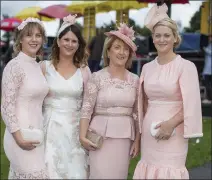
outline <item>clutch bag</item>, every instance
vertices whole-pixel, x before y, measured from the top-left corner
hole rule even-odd
[[[103,142],[103,137],[95,132],[91,130],[88,130],[87,133],[86,138],[96,145],[98,149],[102,146]]]
[[[29,141],[37,141],[41,143],[37,144],[33,144],[36,146],[38,146],[42,144],[44,138],[44,134],[42,130],[33,128],[22,128],[21,131],[22,136],[24,140]]]
[[[155,128],[158,124],[162,122],[163,121],[158,121],[160,122],[152,122],[150,129],[150,131],[152,136],[155,137],[155,136],[159,130],[160,128],[155,129]],[[175,133],[175,129],[174,129],[171,136],[173,136]]]

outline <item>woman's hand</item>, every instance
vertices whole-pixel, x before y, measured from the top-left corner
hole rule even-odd
[[[134,141],[131,147],[130,154],[131,157],[134,158],[137,156],[138,156],[138,155],[140,151],[140,141]]]
[[[95,151],[97,148],[97,146],[89,140],[88,139],[84,137],[85,138],[80,138],[80,142],[84,148],[90,151],[90,150]]]
[[[159,123],[155,128],[155,129],[160,128],[156,135],[155,134],[155,138],[159,141],[160,140],[168,140],[171,136],[173,132],[175,127],[171,121],[166,121]]]
[[[40,143],[41,142],[33,141],[28,141],[24,140],[20,131],[19,129],[18,131],[17,131],[13,133],[12,134],[17,144],[21,149],[29,151],[34,149],[35,148],[37,147],[35,145]]]
[[[21,149],[22,148],[24,150],[28,150],[29,151],[34,149],[35,148],[37,147],[34,145],[39,144],[39,142],[31,141],[20,140],[20,141],[17,142],[17,143]]]

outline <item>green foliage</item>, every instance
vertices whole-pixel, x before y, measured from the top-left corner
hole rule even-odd
[[[200,30],[201,16],[201,6],[198,11],[196,11],[194,15],[192,17],[190,21],[190,25],[191,26],[187,27],[184,28],[184,32],[199,32]]]
[[[189,147],[187,159],[186,163],[186,167],[189,169],[193,168],[194,167],[200,166],[206,163],[211,161],[211,122],[212,122],[209,118],[209,120],[204,119],[203,122],[203,130],[204,136],[201,138],[199,144],[198,142],[197,144],[195,139],[190,139],[189,142]],[[5,155],[3,147],[3,138],[4,134],[5,126],[2,120],[0,118],[1,132],[1,177],[0,179],[8,179],[9,162]],[[132,179],[135,167],[140,159],[140,154],[139,156],[131,160],[128,175],[128,179]]]
[[[129,19],[129,25],[130,27],[133,26],[133,30],[135,31],[135,35],[148,36],[152,35],[151,34],[151,32],[145,27],[141,28],[138,24],[137,26],[135,22],[133,19]],[[111,21],[110,24],[104,24],[103,27],[98,28],[98,29],[103,28],[105,32],[111,31],[112,30],[116,30],[117,28],[115,22]]]

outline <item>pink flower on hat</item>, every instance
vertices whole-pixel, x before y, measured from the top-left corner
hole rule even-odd
[[[134,33],[135,31],[131,28],[133,27],[129,27],[124,23],[120,23],[120,27],[118,27],[119,32],[125,35],[131,39],[131,40],[135,40]]]
[[[75,24],[76,23],[76,19],[77,15],[78,14],[72,15],[71,14],[63,18],[63,21],[66,23]]]

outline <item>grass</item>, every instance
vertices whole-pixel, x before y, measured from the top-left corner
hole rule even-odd
[[[203,122],[203,131],[204,135],[203,138],[201,138],[199,143],[196,143],[195,139],[190,139],[189,142],[189,147],[187,159],[186,166],[188,169],[195,167],[200,166],[206,163],[207,162],[211,161],[211,126],[212,120],[208,120],[204,119]],[[8,174],[9,162],[6,157],[4,152],[3,145],[3,139],[4,131],[5,127],[3,121],[1,121],[1,153],[1,177],[0,179],[6,179],[8,178]],[[132,179],[133,173],[137,163],[139,162],[140,156],[136,158],[132,160],[131,161],[130,166],[129,168],[128,179]]]

